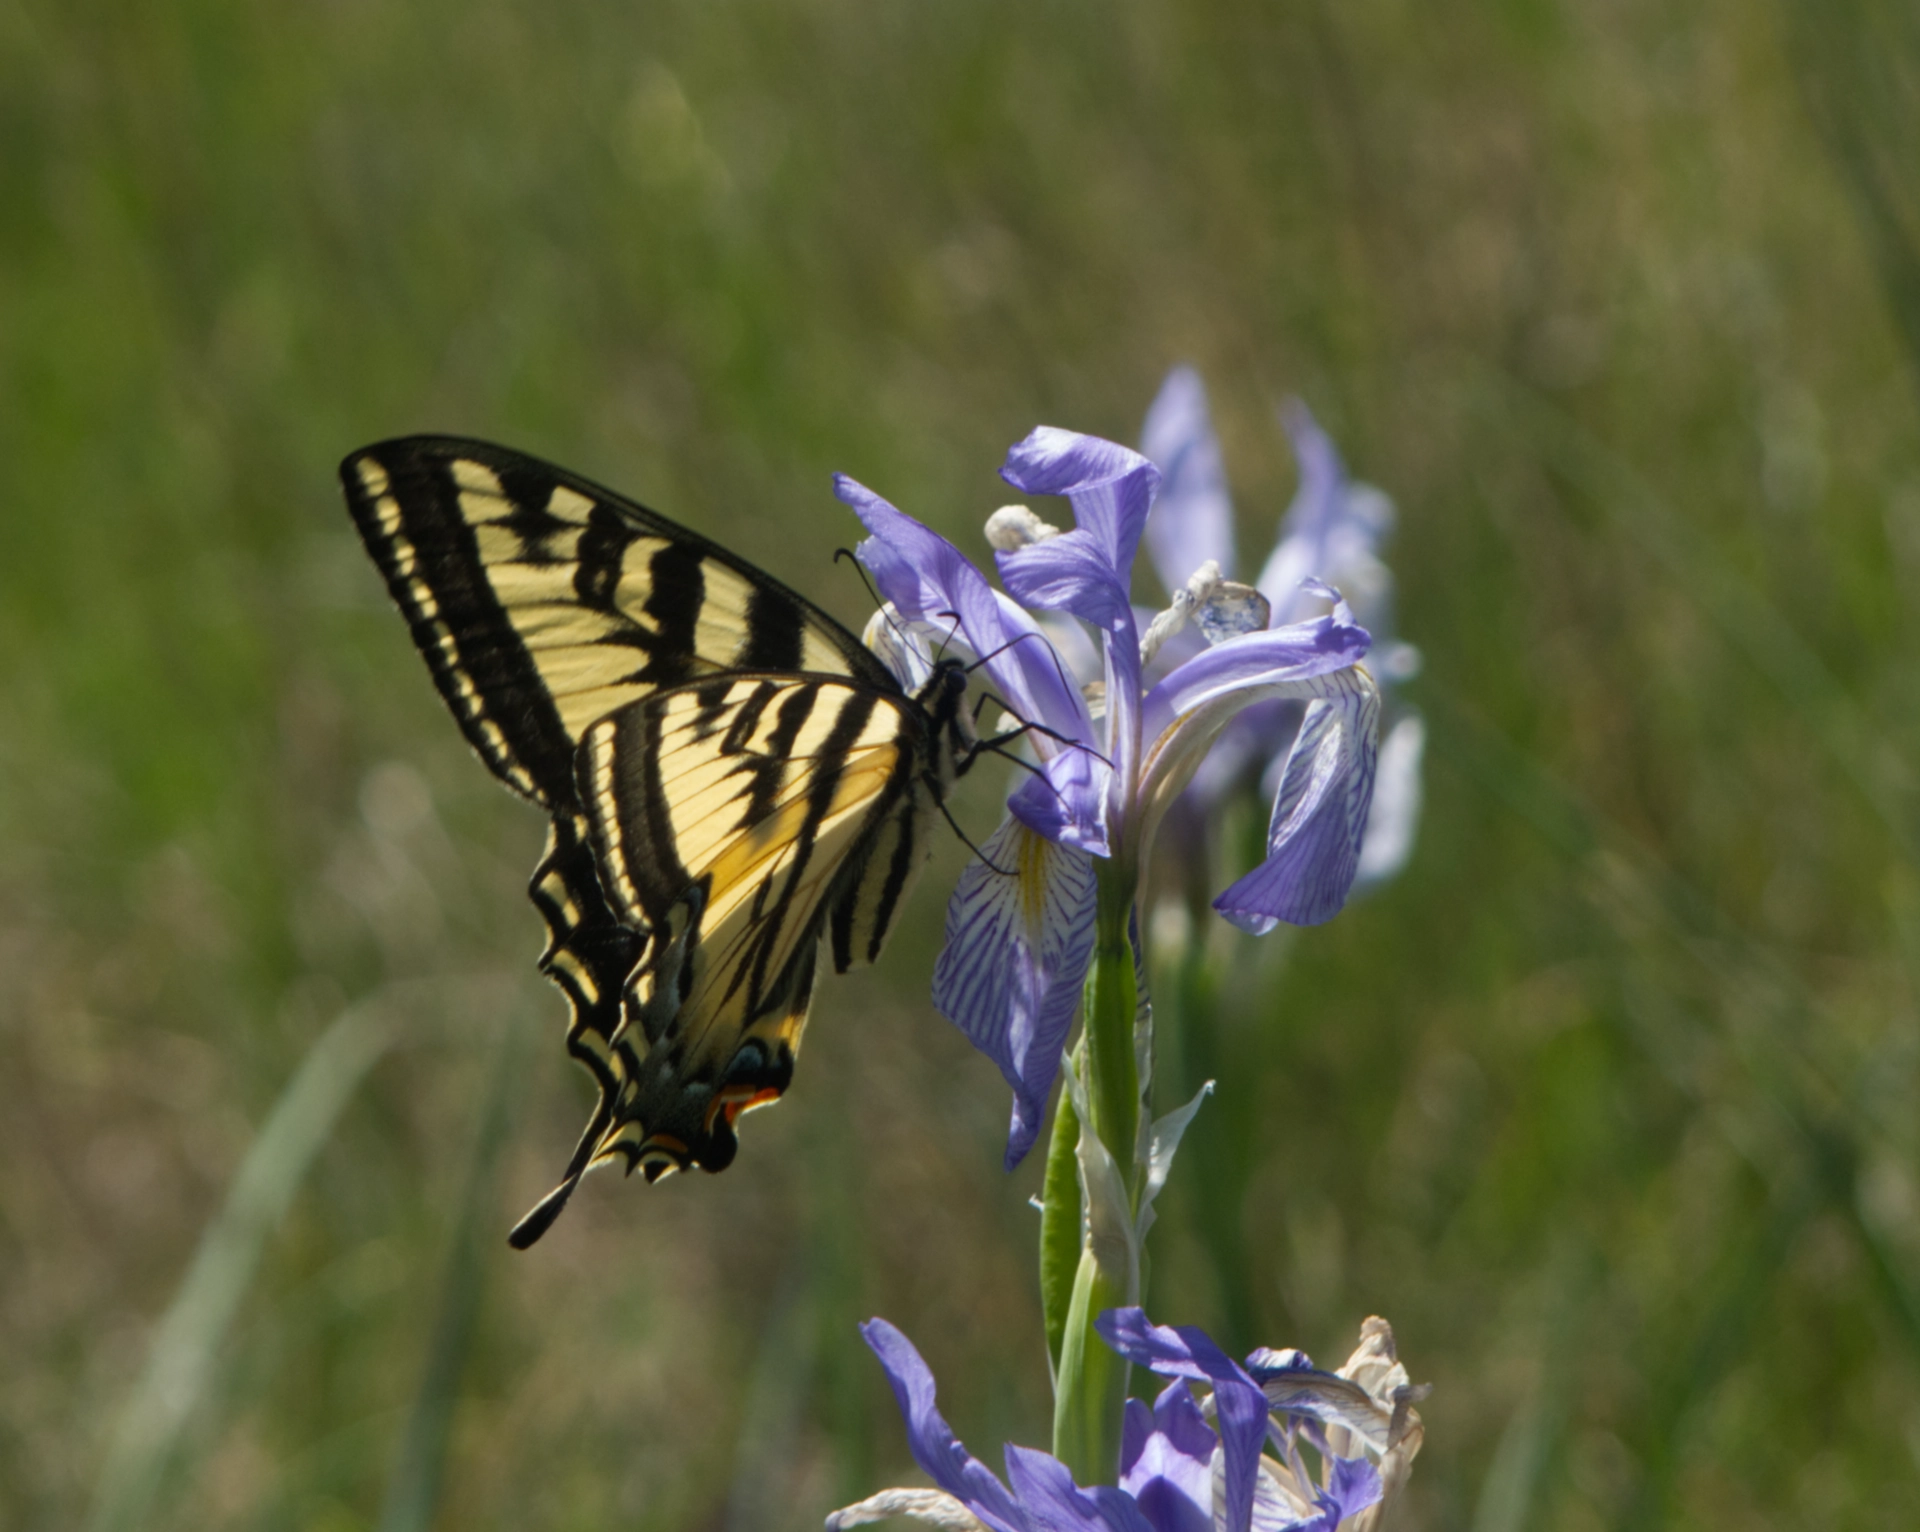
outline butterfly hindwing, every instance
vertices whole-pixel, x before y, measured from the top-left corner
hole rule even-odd
[[[613,1053],[625,1019],[625,988],[647,943],[641,931],[615,917],[600,886],[586,819],[566,814],[553,819],[546,848],[529,884],[530,896],[548,923],[549,941],[538,965],[569,999],[572,1017],[567,1039],[569,1052],[591,1072],[600,1090],[601,1108],[585,1133],[570,1175],[583,1168],[589,1140],[597,1140],[620,1076]]]
[[[628,1038],[639,1072],[619,1086],[601,1157],[618,1153],[651,1174],[695,1164],[717,1170],[733,1158],[735,1118],[778,1097],[789,1081],[803,1031],[819,942],[831,920],[852,928],[853,916],[838,916],[873,876],[873,851],[886,847],[878,894],[896,901],[925,853],[927,732],[909,700],[822,676],[744,673],[666,691],[602,720],[588,730],[578,761],[582,793],[603,883],[620,916],[664,934],[634,979],[628,1010],[647,1030],[646,1045]],[[879,944],[862,942],[850,961],[870,961]]]

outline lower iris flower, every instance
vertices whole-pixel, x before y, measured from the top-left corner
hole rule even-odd
[[[1154,1327],[1139,1308],[1109,1310],[1096,1321],[1099,1334],[1126,1361],[1172,1379],[1151,1405],[1129,1399],[1115,1485],[1081,1486],[1053,1455],[1009,1444],[1004,1450],[1004,1481],[963,1446],[936,1407],[933,1375],[905,1335],[882,1319],[869,1320],[862,1333],[887,1373],[905,1420],[912,1454],[935,1487],[890,1489],[828,1517],[829,1532],[900,1516],[959,1532],[1343,1532],[1372,1532],[1386,1503],[1404,1483],[1424,1433],[1413,1403],[1423,1396],[1394,1355],[1391,1330],[1382,1320],[1368,1319],[1353,1357],[1336,1373],[1316,1369],[1302,1352],[1261,1350],[1236,1363],[1195,1327]]]

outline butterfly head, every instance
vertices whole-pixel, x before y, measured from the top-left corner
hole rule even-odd
[[[969,682],[968,667],[962,659],[949,656],[936,661],[931,675],[919,689],[915,698],[926,720],[934,745],[931,774],[942,800],[977,744],[977,735],[971,714],[964,705]]]

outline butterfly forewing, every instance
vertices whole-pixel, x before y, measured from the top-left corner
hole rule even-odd
[[[662,687],[742,667],[834,673],[897,692],[893,678],[851,634],[796,593],[704,538],[575,475],[487,443],[418,436],[372,447],[350,457],[341,469],[350,508],[450,707],[475,747],[503,780],[547,806],[571,802],[572,754],[588,724]]]
[[[786,1089],[805,1021],[820,938],[829,934],[836,968],[874,960],[927,843],[927,822],[941,792],[927,766],[937,737],[923,708],[851,633],[778,581],[695,533],[569,472],[489,443],[419,436],[368,447],[341,465],[349,507],[456,721],[496,776],[552,814],[552,834],[529,888],[550,932],[541,964],[572,1004],[569,1049],[594,1075],[601,1097],[561,1185],[513,1231],[516,1246],[540,1237],[587,1166],[617,1157],[654,1175],[695,1164],[718,1170],[734,1156],[734,1119]]]

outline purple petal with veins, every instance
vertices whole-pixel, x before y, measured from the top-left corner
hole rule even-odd
[[[1143,705],[1142,730],[1149,741],[1156,739],[1174,720],[1229,692],[1321,676],[1352,666],[1365,656],[1372,641],[1366,630],[1341,619],[1339,612],[1285,627],[1247,634],[1210,647],[1175,669],[1148,693]]]
[[[1011,1171],[1037,1139],[1091,958],[1094,934],[1095,877],[1088,854],[1044,839],[1010,817],[1001,826],[964,870],[948,906],[945,944],[933,976],[934,1005],[998,1066],[1015,1095],[1005,1163]],[[987,860],[1014,875],[992,870]]]
[[[1343,687],[1335,696],[1311,702],[1294,740],[1273,806],[1265,861],[1215,900],[1213,907],[1234,924],[1259,935],[1281,922],[1310,926],[1331,918],[1343,905],[1354,880],[1370,805],[1377,750],[1378,690],[1370,686]]]

